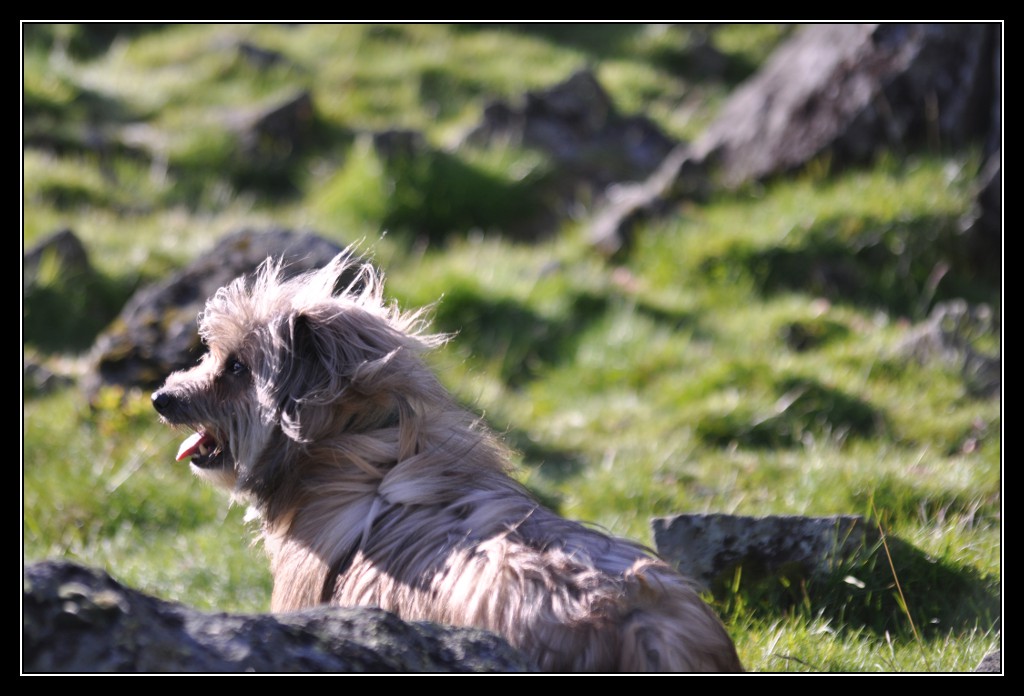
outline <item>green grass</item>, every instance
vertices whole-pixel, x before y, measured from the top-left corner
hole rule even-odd
[[[357,26],[205,25],[131,28],[32,25],[25,33],[24,244],[67,226],[87,245],[93,270],[75,276],[47,261],[22,302],[25,355],[59,372],[76,373],[90,344],[134,289],[188,262],[226,231],[271,225],[313,229],[341,243],[360,240],[389,275],[389,293],[406,307],[434,305],[435,328],[455,335],[432,359],[444,383],[470,408],[480,412],[517,449],[522,481],[558,511],[651,544],[651,517],[705,511],[744,514],[863,514],[875,518],[891,543],[892,568],[884,554],[813,581],[758,577],[752,567],[708,597],[726,621],[747,667],[761,671],[915,672],[968,670],[1001,641],[1001,399],[977,396],[957,364],[910,360],[900,346],[937,303],[957,298],[990,305],[998,329],[1001,311],[999,259],[977,259],[965,248],[960,221],[970,208],[977,148],[884,157],[869,167],[829,174],[820,163],[789,179],[689,203],[641,226],[628,253],[611,263],[592,253],[578,224],[568,220],[552,237],[526,242],[521,232],[542,198],[553,168],[542,154],[513,148],[450,150],[453,137],[477,120],[488,101],[546,87],[590,64],[623,113],[645,112],[677,137],[696,137],[732,85],[751,73],[790,28],[769,26]],[[74,386],[23,395],[23,553],[26,561],[64,557],[100,567],[146,592],[206,609],[265,612],[269,604],[270,573],[240,509],[173,461],[178,435],[158,424],[144,392],[107,392],[91,407]],[[316,112],[310,139],[297,150],[245,159],[225,116],[299,89],[311,90]],[[428,146],[423,158],[383,158],[370,147],[366,133],[389,128],[417,128]],[[723,52],[722,71],[710,77],[695,70],[694,48],[706,40]],[[241,40],[278,52],[282,59],[261,71],[236,50]],[[136,146],[96,149],[94,133],[125,133]],[[972,334],[976,350],[998,352],[998,330]]]

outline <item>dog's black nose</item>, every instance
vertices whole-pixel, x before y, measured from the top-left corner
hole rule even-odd
[[[163,414],[170,404],[172,399],[165,391],[160,390],[153,393],[151,397],[151,400],[154,407],[159,413]]]

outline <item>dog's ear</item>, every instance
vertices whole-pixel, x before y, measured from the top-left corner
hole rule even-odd
[[[276,328],[277,358],[268,362],[273,373],[266,375],[264,380],[270,405],[276,413],[284,433],[293,440],[304,442],[315,428],[317,406],[323,406],[337,400],[349,386],[349,373],[341,366],[332,363],[332,352],[324,346],[330,338],[323,336],[323,325],[315,318],[300,314],[280,323]]]
[[[365,315],[336,312],[326,316],[298,314],[276,328],[277,357],[270,361],[273,370],[265,377],[270,403],[286,435],[296,441],[308,441],[325,427],[337,427],[337,405],[348,400],[348,427],[364,427],[388,417],[387,411],[394,410],[393,395],[404,391],[398,383],[408,371],[394,364],[404,355],[400,339],[383,323],[367,320]]]

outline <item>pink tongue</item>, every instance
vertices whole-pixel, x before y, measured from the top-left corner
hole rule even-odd
[[[191,456],[199,450],[200,446],[213,440],[209,436],[201,432],[197,432],[187,438],[180,446],[176,458],[176,462]]]

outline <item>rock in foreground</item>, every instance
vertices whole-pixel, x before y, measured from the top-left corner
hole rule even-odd
[[[527,660],[496,635],[477,630],[446,627],[424,622],[407,623],[387,612],[375,609],[323,607],[284,615],[237,615],[201,612],[176,603],[164,601],[121,585],[103,571],[60,561],[46,561],[27,566],[24,577],[23,614],[23,672],[379,672],[516,672],[533,671]]]

